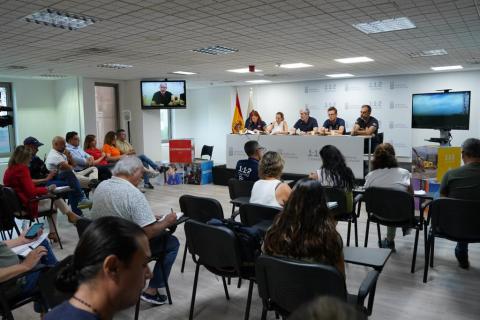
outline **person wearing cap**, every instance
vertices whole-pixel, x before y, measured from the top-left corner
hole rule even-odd
[[[238,160],[235,171],[235,178],[242,181],[251,181],[256,182],[259,178],[258,171],[259,165],[259,161],[261,160],[263,152],[265,149],[259,145],[257,141],[252,140],[245,143],[244,150],[248,157],[248,159]]]
[[[294,126],[293,126],[295,130],[299,130],[301,134],[312,133],[316,133],[318,129],[318,123],[316,119],[312,117],[310,117],[310,111],[308,108],[304,108],[299,110],[300,115],[300,119],[296,122]]]
[[[37,155],[39,148],[44,145],[44,144],[34,137],[30,136],[24,140],[23,145],[30,149],[33,155],[29,165],[30,174],[33,180],[36,185],[41,184],[46,184],[48,180],[51,180],[55,176],[55,172],[50,173],[46,166],[44,161],[40,159]]]

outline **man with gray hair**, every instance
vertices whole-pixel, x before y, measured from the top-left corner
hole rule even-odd
[[[471,200],[476,200],[480,199],[480,140],[475,138],[468,138],[462,145],[462,158],[464,165],[458,168],[447,171],[442,180],[440,190],[441,196],[460,199]],[[468,269],[470,264],[468,258],[468,243],[464,242],[458,242],[454,252],[461,268]]]
[[[165,292],[165,285],[178,252],[179,246],[179,242],[177,238],[170,234],[165,234],[165,230],[173,225],[177,221],[176,213],[172,212],[163,217],[154,214],[147,200],[137,186],[142,179],[144,172],[144,168],[142,163],[138,157],[134,156],[127,156],[118,161],[112,170],[113,175],[111,179],[105,180],[98,185],[93,197],[93,204],[91,215],[94,220],[104,216],[116,216],[124,218],[137,224],[143,228],[150,242],[152,256],[165,255],[163,261],[156,263],[153,272],[153,276],[149,283],[148,287],[141,295],[142,300],[158,305],[164,304],[167,300]]]
[[[300,115],[300,119],[296,122],[294,126],[293,126],[295,130],[300,130],[300,134],[304,134],[309,133],[315,134],[317,132],[318,128],[318,123],[316,119],[312,117],[310,117],[310,111],[308,108],[304,108],[299,110]]]

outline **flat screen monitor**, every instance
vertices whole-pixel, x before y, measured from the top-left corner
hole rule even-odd
[[[186,84],[184,80],[167,81],[155,80],[150,81],[141,81],[140,85],[142,109],[179,109],[186,108],[187,104],[186,95]]]
[[[442,129],[469,130],[470,100],[471,91],[460,91],[458,92],[432,93],[412,94],[412,128],[427,129]]]

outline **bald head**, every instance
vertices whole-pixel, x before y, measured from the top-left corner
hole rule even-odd
[[[66,143],[64,138],[60,136],[55,136],[52,141],[52,148],[57,151],[61,153],[62,153],[65,151]]]

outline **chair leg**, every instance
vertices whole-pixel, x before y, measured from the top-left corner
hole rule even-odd
[[[366,230],[364,243],[364,247],[367,247],[368,243],[369,231],[370,221],[367,217],[366,228]]]
[[[165,283],[165,289],[166,291],[169,304],[172,305],[172,300],[170,291],[169,287],[168,280],[165,276],[165,273],[163,265],[163,261],[159,261],[161,262],[161,272],[162,272]]]
[[[426,246],[425,255],[425,262],[424,271],[423,282],[426,283],[427,281],[429,265],[430,251],[430,245],[431,239],[427,238],[425,248]]]
[[[414,249],[413,253],[411,269],[411,273],[414,273],[415,271],[415,267],[417,252],[418,243],[419,233],[420,230],[417,227],[415,235]]]
[[[140,301],[141,301],[139,298],[138,300],[135,307],[135,311],[134,320],[138,320],[139,315]]]
[[[232,208],[231,219],[234,220],[235,220],[235,206],[236,205],[232,204]]]
[[[424,246],[425,254],[426,256],[427,248],[428,232],[428,227],[425,221],[424,226]]]
[[[187,253],[187,246],[185,245],[183,256],[181,268],[181,273],[183,273],[184,272],[185,264]]]
[[[7,240],[5,234],[4,230],[3,232],[2,230],[0,234],[1,234],[1,237],[3,241]]]
[[[380,225],[381,224],[377,223],[377,228],[378,240],[379,248],[381,248],[381,236]]]
[[[435,242],[435,238],[432,234],[431,238],[430,253],[430,267],[434,268],[434,250]]]
[[[255,281],[251,280],[249,282],[249,288],[247,298],[247,303],[245,312],[245,316],[244,320],[248,320],[249,318],[250,309],[252,296],[254,282]]]
[[[351,220],[348,221],[347,236],[347,244],[345,245],[349,246],[350,245],[350,241],[351,227]]]
[[[225,293],[226,299],[229,300],[230,300],[230,299],[227,286],[226,282],[225,277],[222,276],[222,280]]]
[[[237,288],[241,288],[242,279],[240,278],[238,279]]]
[[[358,218],[354,217],[354,228],[355,242],[355,246],[358,247],[358,230],[357,219]]]
[[[59,245],[62,250],[63,250],[63,247],[61,239],[57,229],[56,223],[53,220],[53,218],[50,214],[48,217],[47,215],[47,220],[48,218],[51,222],[54,228],[54,231],[58,239]]]
[[[266,320],[267,318],[267,313],[268,311],[265,307],[264,305],[262,308],[262,311],[261,320]]]
[[[194,283],[192,293],[191,303],[189,316],[189,320],[193,320],[193,316],[195,300],[196,292],[197,287],[199,270],[200,264],[197,263],[196,266],[194,279]]]

